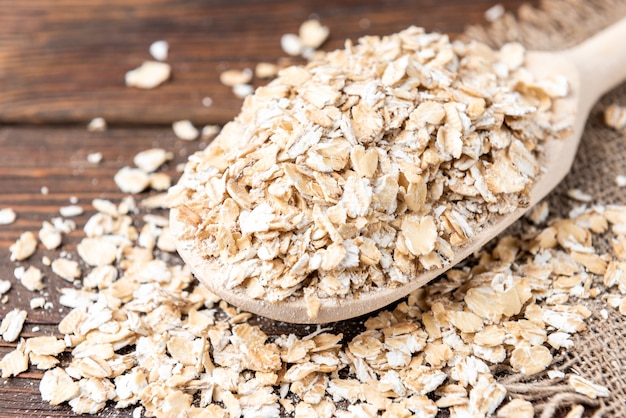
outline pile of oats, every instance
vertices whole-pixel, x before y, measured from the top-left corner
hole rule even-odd
[[[75,413],[98,413],[108,404],[118,408],[135,407],[134,416],[175,417],[184,412],[191,417],[271,417],[293,413],[299,417],[398,417],[409,416],[432,417],[445,410],[453,417],[483,416],[534,417],[532,403],[511,396],[494,375],[495,365],[508,366],[513,372],[556,379],[589,399],[609,396],[611,390],[571,371],[552,370],[553,358],[562,350],[573,349],[572,335],[585,330],[593,313],[584,305],[587,299],[601,297],[626,315],[626,206],[582,206],[572,211],[571,218],[546,220],[548,208],[544,203],[532,211],[529,218],[538,224],[519,235],[504,236],[464,266],[453,268],[443,278],[412,293],[407,299],[364,320],[363,329],[350,339],[320,327],[307,335],[268,335],[250,320],[252,316],[226,304],[202,286],[197,286],[188,268],[172,255],[174,248],[166,217],[138,212],[131,197],[117,204],[106,200],[93,201],[96,212],[83,228],[85,235],[78,249],[81,286],[63,289],[60,304],[72,308],[59,325],[59,336],[39,336],[22,340],[0,362],[3,377],[19,375],[31,365],[45,372],[40,384],[41,397],[55,406],[67,401]],[[0,331],[5,341],[17,340],[26,316],[24,311],[14,310],[3,320]],[[594,236],[607,233],[613,235],[611,252],[601,254],[594,246]],[[59,354],[70,351],[70,363],[60,363]],[[617,292],[601,294],[598,282]]]
[[[539,173],[542,142],[559,135],[567,127],[550,112],[554,100],[569,93],[565,78],[535,80],[524,67],[525,50],[518,44],[508,44],[497,52],[480,43],[451,42],[447,37],[414,27],[386,37],[364,37],[354,46],[349,41],[344,49],[319,55],[305,67],[293,66],[281,70],[277,78],[245,100],[240,116],[225,126],[219,136],[203,151],[191,156],[180,183],[170,190],[170,206],[179,208],[186,229],[177,238],[194,241],[195,251],[204,256],[215,274],[226,278],[225,286],[254,298],[277,301],[292,297],[344,298],[408,282],[423,271],[447,265],[456,248],[467,242],[495,215],[508,213],[527,202],[529,188]]]

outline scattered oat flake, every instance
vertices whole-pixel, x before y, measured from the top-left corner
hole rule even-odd
[[[94,118],[89,122],[87,126],[87,130],[90,132],[103,132],[107,130],[107,124],[105,119],[101,117],[97,117],[95,118]]]
[[[52,271],[59,276],[65,280],[71,282],[76,279],[80,277],[82,273],[78,262],[64,258],[56,258],[51,264]]]
[[[578,201],[587,203],[592,201],[593,197],[589,194],[585,193],[578,189],[569,189],[567,192],[568,197],[570,197],[570,198]]]
[[[255,67],[255,77],[263,79],[267,79],[275,77],[278,72],[279,68],[276,64],[265,62],[259,62]]]
[[[53,406],[57,405],[75,398],[79,395],[80,391],[79,383],[75,381],[61,368],[55,368],[45,372],[40,382],[39,389],[43,400],[48,402]]]
[[[87,161],[91,164],[98,164],[102,161],[103,157],[102,153],[100,152],[94,152],[96,153],[91,153],[87,155]]]
[[[281,38],[280,43],[282,50],[289,55],[293,56],[297,56],[301,54],[303,49],[302,42],[298,35],[290,33],[284,34]]]
[[[6,293],[10,290],[12,285],[10,281],[8,280],[0,280],[0,295],[4,295]]]
[[[114,181],[122,192],[135,194],[140,193],[146,189],[150,183],[149,175],[140,169],[128,167],[123,167],[114,175]]]
[[[117,259],[118,247],[111,237],[92,237],[94,238],[85,237],[77,246],[77,251],[84,262],[91,266],[97,266],[110,265]]]
[[[565,377],[565,373],[563,371],[557,370],[549,370],[547,373],[547,374],[550,379],[554,379],[561,378]]]
[[[138,153],[134,156],[133,161],[136,166],[140,169],[147,173],[151,173],[155,171],[165,163],[173,158],[173,154],[172,153],[161,148],[152,148]]]
[[[247,68],[243,70],[239,70],[233,69],[225,71],[220,74],[220,82],[226,86],[231,87],[241,84],[245,84],[249,83],[252,79],[253,73],[251,69]]]
[[[154,209],[166,209],[167,205],[166,201],[167,193],[160,193],[158,194],[154,194],[146,198],[141,200],[139,204],[142,207]]]
[[[34,266],[30,266],[22,272],[18,272],[16,268],[16,276],[20,281],[21,284],[30,291],[35,291],[42,290],[44,286],[42,281],[43,277],[43,273],[38,268]]]
[[[149,177],[150,179],[150,189],[157,191],[166,191],[170,188],[172,181],[171,177],[168,174],[161,172],[157,173],[151,173]]]
[[[16,219],[17,216],[15,211],[13,209],[9,208],[2,208],[4,209],[0,209],[0,225],[7,225],[13,223]]]
[[[577,404],[579,405],[573,405],[569,411],[564,417],[565,418],[582,418],[585,412],[585,408],[583,405]]]
[[[610,393],[609,389],[605,387],[592,382],[578,375],[571,374],[568,379],[568,383],[575,391],[584,395],[591,399],[595,399],[599,397],[608,397]]]
[[[254,92],[254,88],[252,85],[248,84],[237,84],[233,86],[233,92],[235,96],[242,99],[250,95]]]
[[[181,120],[173,123],[173,129],[176,136],[181,139],[188,141],[192,141],[197,139],[199,135],[198,129],[193,125],[191,121],[187,120]]]
[[[151,89],[160,85],[169,79],[171,73],[171,69],[170,65],[162,62],[150,61],[145,61],[141,66],[135,69],[128,71],[125,76],[125,81],[127,86],[143,89]]]
[[[48,336],[26,339],[0,361],[3,377],[20,374],[31,364],[45,371],[40,387],[42,398],[53,405],[68,402],[75,413],[97,413],[111,401],[119,409],[138,404],[132,415],[185,414],[192,416],[278,416],[281,407],[300,416],[412,416],[434,417],[442,410],[452,416],[534,417],[532,403],[521,399],[505,400],[506,390],[492,374],[492,364],[504,363],[529,376],[548,369],[553,353],[569,348],[572,334],[585,329],[591,312],[572,301],[586,296],[589,271],[606,269],[604,280],[621,289],[620,265],[594,250],[592,236],[626,222],[626,208],[609,206],[599,214],[586,207],[573,211],[568,222],[551,219],[547,207],[532,217],[539,235],[505,236],[471,268],[454,269],[389,310],[379,311],[364,321],[365,330],[348,339],[320,327],[306,337],[290,334],[269,336],[244,313],[220,300],[203,286],[196,286],[189,267],[171,261],[177,238],[169,229],[169,219],[154,212],[141,217],[133,199],[118,204],[105,200],[93,200],[97,214],[89,220],[76,252],[91,268],[79,288],[61,289],[61,305],[72,308],[58,326],[63,339]],[[250,150],[238,124],[228,124],[215,141],[233,140],[233,156],[240,139],[245,159],[228,161],[194,156],[195,165],[215,175],[204,183],[173,190],[171,198],[197,192],[198,200],[180,210],[206,245],[204,251],[216,250],[229,266],[229,278],[245,284],[250,295],[280,299],[302,290],[314,317],[325,295],[350,295],[352,285],[385,286],[384,274],[395,280],[406,280],[415,274],[416,265],[441,265],[453,245],[472,231],[474,220],[462,202],[440,206],[432,193],[449,193],[417,166],[438,163],[457,154],[456,136],[444,132],[451,129],[478,131],[491,128],[493,115],[483,116],[487,105],[472,98],[461,106],[426,105],[421,110],[396,108],[408,121],[390,114],[380,115],[375,104],[385,99],[408,105],[413,89],[384,99],[379,85],[356,82],[334,87],[357,99],[342,111],[340,98],[324,89],[323,83],[306,86],[313,75],[299,69],[286,71],[290,92],[302,88],[301,102],[312,119],[298,113],[285,133],[278,128],[269,146]],[[489,142],[494,155],[484,160],[478,155],[453,163],[464,168],[447,179],[455,196],[483,196],[490,210],[507,210],[509,203],[498,201],[496,190],[514,187],[484,175],[490,162],[516,154],[519,160],[504,167],[520,178],[530,166],[519,141],[505,154],[507,136],[477,140]],[[376,142],[383,129],[408,123],[437,125],[444,130],[437,146],[416,157]],[[73,254],[63,253],[51,263],[53,271],[71,282],[82,274]],[[568,384],[590,398],[609,395],[608,389],[572,375]],[[397,61],[386,70],[385,83],[401,83],[407,81],[405,62]],[[337,129],[329,139],[294,121],[315,120],[324,129]],[[271,119],[286,109],[266,103],[252,115]],[[521,64],[518,46],[505,50],[507,68]],[[49,226],[67,234],[75,229],[73,222],[56,218]],[[444,48],[425,58],[446,65],[452,51]],[[139,207],[162,208],[164,195],[142,200]],[[430,141],[430,133],[414,128],[412,139],[400,137],[393,140]],[[277,259],[281,261],[276,286],[264,287]],[[0,329],[13,337],[18,326],[5,318]],[[57,356],[67,348],[72,353],[69,362],[60,367]],[[148,157],[143,168],[152,173],[161,159]],[[315,275],[319,288],[298,286]],[[619,308],[625,297],[616,295],[606,303]],[[501,115],[523,113],[520,109],[504,107]],[[15,274],[23,280],[29,270],[20,265]],[[301,206],[287,205],[297,191]],[[559,370],[548,370],[549,378],[565,377]],[[32,308],[40,307],[44,298],[32,298]],[[445,74],[429,74],[445,85]],[[605,227],[590,220],[594,216],[604,218]],[[150,178],[137,193],[156,184]],[[379,222],[384,215],[394,219],[390,225]],[[479,149],[464,143],[464,154]],[[463,167],[470,162],[483,161],[479,167]],[[349,405],[346,411],[336,408],[338,401]],[[376,276],[358,267],[374,267]],[[369,49],[368,40],[353,48]],[[281,232],[293,230],[287,240]],[[209,211],[216,218],[202,219]],[[357,235],[369,228],[372,235]]]
[[[21,332],[25,321],[27,317],[27,312],[16,308],[8,312],[1,322],[0,327],[0,333],[4,341],[8,342],[12,342],[16,340]]]
[[[604,112],[604,120],[606,125],[617,130],[620,130],[626,127],[626,107],[618,105],[614,103],[606,108]]]
[[[486,10],[484,13],[485,20],[489,22],[494,22],[500,19],[505,13],[505,8],[503,5],[498,3]]]
[[[492,51],[483,45],[469,44],[461,50],[445,37],[414,27],[386,37],[366,37],[340,51],[322,52],[307,66],[285,67],[269,85],[257,88],[252,99],[245,101],[240,114],[223,128],[205,150],[193,154],[178,184],[169,189],[170,206],[184,208],[185,230],[177,232],[195,246],[215,271],[226,275],[225,286],[263,298],[269,301],[316,296],[319,300],[357,296],[359,292],[407,282],[424,271],[444,266],[453,258],[455,247],[460,246],[496,214],[506,214],[516,209],[540,170],[538,154],[542,141],[535,135],[532,144],[519,133],[528,129],[543,133],[539,136],[558,138],[563,131],[539,120],[551,120],[555,115],[539,110],[535,88],[547,99],[545,110],[564,91],[560,83],[521,78],[517,70],[524,66],[525,52],[521,44],[509,44]],[[507,76],[486,81],[474,67],[465,68],[474,58],[495,71],[498,66],[506,68]],[[298,35],[284,35],[281,41],[293,55],[307,48]],[[277,208],[270,222],[263,218],[256,227],[250,214],[259,206]],[[411,86],[412,70],[424,67],[419,92]],[[316,21],[307,23],[302,30],[316,32],[322,26]],[[467,86],[485,82],[484,91],[475,91]],[[445,103],[431,99],[441,95],[452,98]],[[271,269],[268,260],[280,263],[280,269]],[[241,242],[239,233],[252,235]],[[504,118],[515,127],[503,126]],[[256,279],[262,269],[262,280]]]
[[[516,348],[511,354],[510,364],[517,371],[529,376],[536,374],[546,369],[552,363],[552,356],[548,348],[542,345],[537,346]]]
[[[623,188],[621,187],[626,187],[626,175],[620,175],[622,174],[615,176],[615,181],[618,187]]]
[[[532,403],[526,400],[518,398],[514,398],[498,410],[496,416],[499,418],[533,418],[535,415],[535,411]]]
[[[29,305],[31,309],[35,309],[42,308],[45,306],[46,300],[44,297],[35,297],[37,298],[33,298],[29,301]]]
[[[328,37],[329,33],[329,28],[325,26],[321,25],[320,21],[316,19],[311,19],[302,23],[299,29],[299,36],[301,43],[304,47],[308,47],[316,49],[320,47],[324,43]]]
[[[201,102],[204,107],[211,107],[213,103],[213,102],[212,98],[207,96],[208,97],[204,97]]]
[[[218,125],[206,125],[202,128],[201,133],[201,138],[204,139],[212,139],[218,134],[221,129],[222,128]]]
[[[12,376],[16,376],[21,373],[28,369],[28,355],[24,353],[24,344],[20,343],[14,350],[6,353],[0,362],[0,370],[2,370],[2,378],[6,378]]]
[[[159,40],[152,43],[149,48],[149,53],[155,60],[159,61],[163,61],[167,60],[168,56],[169,48],[169,43],[164,40]]]
[[[81,206],[75,205],[67,205],[69,206],[64,206],[59,209],[60,214],[65,217],[74,217],[83,214],[84,210]]]
[[[32,232],[28,231],[21,234],[17,241],[9,247],[11,261],[20,261],[24,260],[28,258],[35,252],[37,245],[37,240],[35,236]]]

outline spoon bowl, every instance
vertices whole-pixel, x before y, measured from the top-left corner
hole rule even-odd
[[[544,170],[532,185],[529,204],[505,215],[493,216],[488,224],[482,226],[466,244],[456,247],[453,260],[442,268],[425,271],[405,284],[361,293],[351,298],[322,299],[317,315],[312,317],[304,297],[290,298],[277,302],[250,298],[243,291],[227,288],[224,278],[210,267],[206,261],[195,249],[193,240],[177,240],[178,252],[198,279],[224,300],[246,311],[281,321],[296,323],[329,323],[363,315],[384,307],[416,290],[451,268],[479,249],[527,212],[533,206],[550,193],[568,173],[574,160],[589,112],[600,96],[626,79],[626,48],[622,45],[626,38],[626,18],[612,26],[573,48],[556,52],[527,52],[525,67],[538,78],[561,76],[567,79],[570,91],[569,95],[554,102],[555,113],[570,120],[571,131],[563,138],[549,140],[543,144],[540,163]],[[185,227],[180,219],[178,208],[172,208],[170,219],[172,231],[182,231]]]

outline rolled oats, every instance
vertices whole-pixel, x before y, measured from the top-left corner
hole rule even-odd
[[[284,34],[281,38],[280,43],[282,50],[287,54],[293,56],[297,56],[301,54],[303,49],[302,41],[298,36],[294,34]]]
[[[173,158],[173,154],[172,153],[161,148],[152,148],[138,153],[134,156],[133,161],[136,166],[140,169],[147,173],[152,173],[158,169],[162,165]]]
[[[64,258],[58,258],[53,260],[51,265],[52,271],[60,277],[67,281],[72,282],[77,279],[81,276],[81,270],[78,262]]]
[[[193,125],[191,121],[187,120],[181,120],[173,123],[172,127],[175,135],[180,139],[188,141],[192,141],[197,139],[200,133],[197,128]]]
[[[44,287],[42,280],[43,278],[43,274],[41,270],[34,266],[31,266],[26,269],[19,267],[15,269],[14,274],[23,286],[30,291],[41,291]]]
[[[269,79],[275,77],[278,72],[279,68],[276,64],[264,62],[261,62],[256,65],[254,74],[258,78],[265,79],[265,78]]]
[[[569,385],[573,387],[575,391],[584,395],[592,399],[596,399],[598,397],[608,397],[610,393],[609,389],[605,387],[592,382],[580,376],[573,374],[569,376],[568,381]]]
[[[495,214],[504,214],[516,209],[539,172],[538,151],[542,140],[560,135],[539,120],[549,120],[552,101],[568,93],[561,80],[529,80],[523,67],[525,51],[519,44],[506,45],[499,51],[491,51],[485,45],[452,43],[446,36],[428,33],[413,27],[392,36],[364,38],[345,49],[319,55],[305,67],[288,67],[245,102],[241,112],[206,149],[191,157],[179,184],[170,189],[170,206],[182,208],[181,219],[188,227],[177,238],[195,241],[195,248],[212,267],[228,276],[226,287],[273,301],[306,295],[313,316],[324,299],[352,297],[361,292],[406,282],[423,271],[446,265],[459,245],[464,243]],[[283,37],[292,54],[300,53],[304,45],[300,37]],[[303,33],[319,32],[318,42],[324,37],[318,21],[312,21],[303,26]],[[488,68],[502,67],[507,74],[489,79],[482,76]],[[230,229],[221,227],[227,211]],[[535,136],[521,135],[522,130],[537,132]],[[257,256],[243,257],[249,250]]]
[[[149,48],[149,52],[154,59],[158,61],[163,61],[167,60],[169,49],[169,43],[164,40],[157,40],[152,43]]]
[[[7,225],[12,223],[16,220],[17,216],[15,212],[12,208],[3,208],[1,209],[0,210],[0,225]]]
[[[299,37],[301,42],[303,46],[315,49],[319,48],[326,40],[329,34],[329,28],[320,24],[319,20],[314,19],[310,19],[302,23],[299,29]]]
[[[109,237],[85,237],[77,246],[77,252],[84,262],[91,266],[100,266],[113,264],[117,257],[118,253],[118,248],[115,242]]]
[[[233,87],[240,84],[248,84],[252,79],[253,73],[251,69],[247,68],[243,70],[237,70],[233,69],[224,71],[220,75],[220,82],[226,86]]]
[[[171,68],[169,64],[155,61],[146,61],[140,66],[127,72],[125,76],[125,81],[127,86],[143,89],[151,89],[159,86],[170,78]]]
[[[96,153],[91,153],[87,155],[87,161],[91,164],[99,164],[103,159],[103,154],[99,152],[94,152]]]
[[[2,371],[1,378],[6,378],[12,376],[16,376],[21,373],[27,370],[29,363],[29,359],[28,355],[24,353],[24,343],[22,340],[17,346],[14,350],[4,355],[4,356],[0,362],[0,368]]]
[[[500,19],[505,13],[505,8],[501,3],[500,5],[499,3],[492,6],[484,12],[484,16],[486,21],[490,22],[494,22]]]
[[[235,96],[242,99],[250,95],[254,92],[254,88],[252,85],[248,84],[237,84],[233,86],[233,92]]]
[[[617,130],[620,130],[626,127],[626,107],[615,104],[611,104],[605,109],[604,114],[604,120],[606,125]]]
[[[64,217],[73,217],[81,215],[84,211],[83,208],[77,205],[67,205],[69,206],[64,206],[59,209],[60,214]]]
[[[58,405],[64,402],[75,398],[80,392],[80,387],[78,382],[73,381],[71,377],[61,368],[55,368],[45,373],[40,383],[39,389],[43,400],[48,402],[52,405]]]
[[[142,170],[137,168],[125,167],[117,172],[114,177],[115,182],[122,192],[135,194],[140,193],[148,187],[150,183],[150,176]]]
[[[16,242],[9,247],[11,261],[20,261],[28,259],[35,251],[37,247],[37,240],[35,236],[32,232],[29,231],[22,233]]]
[[[47,221],[42,222],[42,227],[39,231],[38,235],[39,239],[46,249],[51,250],[58,248],[62,242],[62,231],[58,230],[54,225]]]
[[[61,304],[72,308],[58,326],[63,339],[47,336],[26,339],[0,361],[3,377],[18,375],[32,364],[46,371],[40,384],[41,397],[53,405],[68,402],[75,413],[98,413],[111,401],[120,408],[138,405],[132,416],[278,416],[281,411],[311,417],[404,416],[435,417],[442,410],[451,416],[534,416],[532,403],[518,398],[504,403],[508,393],[492,373],[499,362],[530,376],[550,367],[554,353],[570,348],[572,335],[585,329],[592,312],[573,301],[593,297],[591,281],[595,276],[622,294],[605,295],[609,305],[626,312],[624,267],[626,244],[620,225],[626,225],[626,208],[578,209],[569,220],[548,221],[549,209],[543,204],[530,216],[535,224],[545,226],[522,236],[504,237],[472,261],[473,268],[456,268],[389,309],[373,314],[364,322],[365,330],[348,339],[321,327],[307,336],[265,334],[247,312],[240,312],[194,282],[188,267],[170,263],[175,241],[166,218],[146,215],[136,228],[137,208],[132,199],[119,203],[95,199],[92,206],[99,212],[86,223],[78,254],[87,265],[81,289],[62,289]],[[563,94],[561,83],[541,86],[543,100],[518,107],[489,80],[467,80],[449,95],[456,71],[473,71],[487,60],[492,63],[494,77],[513,77],[523,63],[523,49],[513,44],[496,53],[477,45],[465,46],[413,29],[387,38],[364,38],[360,44],[322,57],[322,62],[285,70],[277,81],[250,98],[260,132],[245,132],[238,122],[226,126],[222,137],[235,141],[235,151],[218,139],[213,151],[191,157],[196,185],[175,188],[169,196],[196,237],[229,268],[232,283],[241,284],[252,297],[281,299],[301,290],[314,317],[323,297],[352,296],[355,286],[387,286],[389,280],[408,280],[419,267],[441,265],[453,246],[462,244],[489,213],[507,212],[537,173],[533,140],[515,137],[515,130],[544,129],[517,121],[548,102],[544,96]],[[378,50],[386,61],[378,76],[358,79],[339,70],[349,55]],[[609,396],[608,389],[576,375],[569,375],[569,386],[588,397]],[[77,263],[62,256],[52,263],[52,270],[70,281],[84,275]],[[613,254],[601,254],[593,247],[592,234],[614,233]],[[19,311],[1,329],[16,340],[22,327]],[[271,98],[295,90],[301,112]],[[50,225],[64,234],[75,230],[75,224],[56,219]],[[162,196],[142,200],[140,207],[160,208]],[[11,252],[15,261],[31,256],[16,243]],[[317,287],[303,285],[302,278],[321,273]],[[70,363],[59,367],[58,354],[71,350]],[[498,179],[493,170],[504,170],[510,178]],[[565,378],[565,373],[549,370],[550,378]],[[503,94],[504,102],[494,104],[492,95]],[[197,194],[192,202],[184,201],[187,193]],[[109,248],[100,255],[93,248]]]
[[[31,309],[33,309],[44,308],[46,301],[47,300],[43,297],[35,297],[37,298],[33,298],[29,301],[29,305]]]
[[[0,280],[0,296],[5,294],[6,293],[10,290],[12,286],[11,281],[7,280]]]
[[[107,124],[105,119],[101,117],[96,117],[89,122],[86,129],[90,132],[103,132],[107,130]],[[102,154],[97,153],[87,155],[87,159],[91,164],[96,164],[100,162],[102,158]]]
[[[550,367],[554,353],[571,347],[571,335],[584,329],[591,312],[581,305],[532,303],[558,294],[573,294],[585,267],[569,257],[574,242],[586,242],[592,208],[577,214],[572,224],[564,222],[562,242],[533,248],[542,229],[523,237],[502,237],[476,264],[476,269],[455,268],[437,281],[418,290],[392,309],[373,314],[364,322],[365,330],[347,340],[321,327],[303,338],[292,334],[269,336],[248,321],[251,315],[231,307],[200,286],[188,290],[193,278],[187,267],[172,266],[153,256],[153,249],[122,252],[122,259],[114,261],[121,271],[109,264],[93,268],[84,279],[84,289],[62,289],[72,309],[58,327],[64,339],[48,336],[29,338],[0,362],[4,377],[19,374],[32,364],[46,371],[40,389],[44,399],[54,404],[68,401],[75,413],[97,413],[112,399],[119,408],[140,404],[145,416],[156,416],[165,409],[195,413],[201,408],[212,417],[233,414],[277,416],[281,410],[327,417],[351,416],[356,413],[389,416],[408,416],[417,412],[430,418],[447,409],[452,416],[531,416],[532,406],[519,398],[505,403],[506,390],[493,375],[490,367],[501,362],[524,374],[534,375]],[[555,378],[568,377],[571,388],[590,397],[608,396],[608,390],[581,377],[548,371]],[[150,214],[142,219],[153,234],[168,229],[167,218]],[[619,261],[611,260],[604,275],[609,286],[618,287],[621,279]],[[58,367],[58,354],[71,349],[70,365]],[[621,207],[610,208],[609,219],[620,220]],[[110,213],[114,207],[101,202],[95,205]],[[198,394],[201,406],[192,406],[192,394]],[[330,224],[346,215],[328,214]],[[127,237],[134,249],[141,237]],[[117,353],[123,347],[132,347],[129,354]],[[533,258],[530,251],[543,251],[542,256]],[[625,297],[615,295],[616,308]],[[216,316],[217,301],[223,316]]]
[[[0,335],[2,335],[3,340],[7,342],[12,342],[16,340],[21,332],[28,313],[24,310],[17,309],[13,309],[7,313],[0,324]]]

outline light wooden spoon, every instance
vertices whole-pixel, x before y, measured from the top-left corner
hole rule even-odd
[[[565,138],[546,142],[542,162],[547,171],[534,183],[531,192],[530,205],[503,216],[496,217],[465,245],[455,249],[455,258],[443,268],[426,271],[405,285],[363,293],[352,299],[324,299],[316,317],[310,319],[304,298],[292,299],[274,303],[250,298],[236,289],[227,289],[208,267],[206,261],[194,249],[193,241],[178,240],[177,245],[179,253],[199,280],[226,301],[244,310],[277,320],[296,323],[327,323],[359,316],[379,309],[405,296],[443,273],[479,249],[525,213],[531,207],[547,195],[568,173],[574,160],[589,112],[600,96],[626,79],[626,18],[573,48],[556,52],[528,52],[526,67],[539,78],[556,75],[567,77],[572,93],[557,103],[558,111],[573,118],[573,132]],[[184,226],[179,219],[177,209],[172,209],[170,218],[172,231],[182,231]]]

